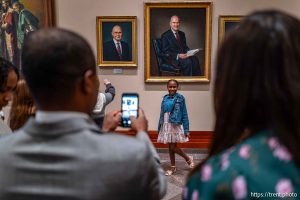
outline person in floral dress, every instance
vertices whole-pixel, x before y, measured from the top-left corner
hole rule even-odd
[[[178,170],[175,164],[175,154],[177,154],[185,159],[190,168],[194,167],[193,157],[186,154],[182,149],[177,146],[177,143],[181,143],[188,142],[190,137],[189,128],[189,122],[187,110],[184,96],[177,92],[179,84],[177,80],[171,78],[167,83],[168,94],[164,95],[161,105],[160,117],[158,124],[158,135],[157,142],[161,143],[168,144],[169,148],[169,153],[171,164],[170,169],[165,172],[165,176],[169,176],[173,174]]]
[[[214,93],[214,102],[216,119],[212,144],[207,158],[197,166],[193,170],[189,175],[183,193],[183,199],[199,200],[234,199],[240,200],[261,198],[268,199],[300,199],[300,74],[300,21],[294,17],[280,11],[272,10],[256,11],[244,18],[236,29],[227,34],[218,52]]]

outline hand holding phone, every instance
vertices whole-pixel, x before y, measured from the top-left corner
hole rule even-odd
[[[104,119],[102,127],[102,131],[105,132],[114,131],[117,127],[118,126],[120,121],[121,121],[121,114],[120,110],[118,111],[113,111],[106,114]]]
[[[121,110],[122,116],[121,123],[123,127],[131,127],[131,122],[130,117],[133,116],[137,118],[138,116],[139,101],[139,97],[137,93],[124,93],[122,94],[121,103]]]
[[[140,107],[139,109],[139,114],[138,114],[139,116],[140,117],[136,118],[132,116],[130,118],[132,122],[131,125],[132,130],[137,131],[135,132],[139,132],[142,131],[147,132],[148,128],[148,121],[145,116],[144,113],[144,112]]]

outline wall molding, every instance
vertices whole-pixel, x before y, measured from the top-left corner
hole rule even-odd
[[[179,148],[194,148],[205,149],[209,148],[212,139],[213,133],[212,131],[190,131],[190,136],[191,134],[190,140],[189,142],[183,143],[177,143]],[[157,131],[150,130],[149,132],[148,130],[149,136],[150,138],[156,148],[168,148],[168,145],[166,144],[158,143],[156,142],[158,134]],[[115,131],[118,133],[127,135],[132,136],[134,136],[134,132],[132,131]]]

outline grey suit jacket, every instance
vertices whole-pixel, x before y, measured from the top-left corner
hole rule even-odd
[[[91,119],[84,119],[79,118],[65,120],[58,123],[39,123],[32,119],[29,120],[22,129],[13,134],[7,135],[0,138],[0,200],[95,200],[101,199],[105,200],[124,199],[132,200],[137,199],[158,199],[162,198],[166,191],[166,184],[162,169],[160,168],[158,156],[147,134],[143,132],[137,134],[136,138],[114,134],[101,134],[96,126]]]
[[[0,120],[0,135],[11,133],[12,131],[8,125],[1,119]]]

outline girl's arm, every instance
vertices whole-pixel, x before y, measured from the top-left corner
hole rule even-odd
[[[163,121],[163,99],[161,103],[160,116],[158,124],[158,133],[159,133],[162,121]]]
[[[188,115],[185,102],[185,98],[183,97],[182,112],[182,124],[183,122],[184,133],[187,134],[189,133],[189,122]]]

